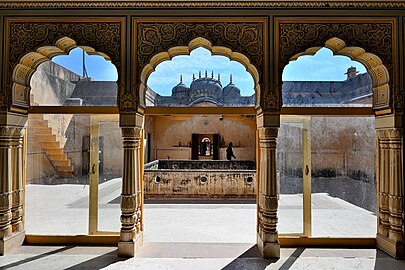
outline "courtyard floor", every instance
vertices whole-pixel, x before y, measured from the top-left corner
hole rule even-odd
[[[145,242],[189,242],[254,243],[256,239],[256,205],[254,201],[218,201],[203,203],[196,201],[160,202],[153,201],[145,203],[144,214]],[[89,196],[88,185],[26,185],[26,213],[25,226],[27,234],[76,235],[84,235],[88,233],[88,214]],[[338,198],[332,197],[325,193],[312,194],[312,235],[318,237],[376,237],[376,216],[372,213]],[[121,183],[119,178],[99,184],[99,231],[111,231],[119,232],[120,226],[120,207],[117,199],[120,194]],[[298,233],[303,231],[302,218],[302,194],[281,195],[279,202],[279,234]]]
[[[245,270],[282,269],[355,269],[394,270],[405,269],[405,261],[393,259],[381,251],[374,249],[325,249],[303,248],[282,248],[280,260],[262,259],[256,245],[256,204],[250,201],[197,203],[190,201],[181,203],[151,202],[146,204],[144,213],[145,235],[145,244],[135,258],[118,258],[116,246],[99,246],[95,247],[77,246],[37,246],[25,245],[12,254],[0,256],[0,269],[133,269],[158,270],[167,269],[180,270],[241,269]],[[25,224],[27,234],[45,234],[64,235],[87,234],[88,212],[88,185],[28,185],[26,189],[26,215]],[[327,194],[314,194],[312,199],[313,215],[313,235],[333,237],[374,237],[376,218],[372,213]],[[99,230],[119,232],[119,206],[116,202],[120,192],[119,180],[102,183],[99,188]],[[302,203],[302,195],[282,195],[280,199],[279,218],[280,232],[293,232],[302,228],[301,221]]]

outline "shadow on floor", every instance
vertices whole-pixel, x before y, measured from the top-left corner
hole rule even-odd
[[[261,254],[256,244],[249,249],[222,269],[223,270],[232,270],[237,269],[252,270],[262,270],[272,264],[277,262],[279,259],[266,259],[262,258]],[[291,268],[294,263],[303,252],[306,248],[297,248],[293,253],[280,267],[279,269],[287,270]]]
[[[6,269],[19,266],[25,264],[32,262],[36,260],[60,253],[74,248],[74,246],[67,246],[54,250],[41,254],[31,257],[21,260],[20,260],[16,262],[1,266],[1,269]]]
[[[125,261],[127,258],[118,257],[117,250],[115,250],[97,257],[93,258],[89,260],[76,265],[68,268],[65,269],[67,270],[90,269],[100,269],[121,261]]]
[[[375,265],[374,269],[377,270],[388,270],[386,269],[393,270],[401,270],[405,269],[405,259],[399,260],[401,259],[395,259],[393,258],[389,255],[382,251],[377,249],[377,251],[375,261]]]

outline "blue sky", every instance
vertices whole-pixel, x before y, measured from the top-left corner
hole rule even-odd
[[[111,62],[104,59],[103,57],[95,55],[86,55],[86,69],[89,76],[94,78],[97,81],[117,81],[118,77],[117,70],[115,66]],[[70,51],[69,55],[63,55],[54,57],[52,60],[62,66],[80,75],[84,74],[83,73],[82,62],[82,54],[83,50],[79,48],[76,48]]]
[[[148,86],[157,92],[162,95],[170,95],[173,87],[179,83],[180,75],[183,75],[183,83],[189,86],[192,80],[193,72],[197,78],[200,70],[205,77],[205,70],[210,77],[213,70],[215,79],[220,72],[222,85],[226,86],[229,82],[230,73],[233,75],[233,83],[239,87],[242,95],[251,95],[254,93],[253,86],[253,79],[242,64],[234,61],[230,61],[227,57],[221,56],[211,56],[211,52],[203,48],[198,48],[192,51],[190,55],[174,57],[171,61],[162,62],[150,76],[148,80]],[[283,81],[341,81],[346,79],[345,73],[350,66],[355,66],[360,73],[366,72],[365,67],[361,64],[343,56],[334,56],[329,49],[323,48],[317,52],[314,56],[303,56],[292,62],[286,66],[283,72]],[[98,81],[117,81],[117,71],[114,65],[110,62],[99,56],[92,56],[86,55],[86,67],[88,75]],[[51,60],[82,76],[82,51],[79,47],[70,52],[69,56],[57,56]]]

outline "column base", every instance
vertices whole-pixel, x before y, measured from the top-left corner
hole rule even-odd
[[[396,242],[380,234],[377,234],[377,238],[376,239],[377,243],[377,247],[393,257],[398,258],[404,258],[405,254],[404,243],[402,243]]]
[[[261,238],[261,237],[258,233],[257,238],[257,243],[259,250],[261,253],[263,258],[280,258],[280,245],[278,240],[275,241],[277,242],[267,242]]]
[[[118,256],[121,257],[134,257],[137,252],[141,247],[143,244],[143,232],[141,232],[131,241],[119,241],[118,244]]]
[[[5,238],[0,240],[0,254],[3,255],[11,253],[20,247],[21,247],[24,242],[25,238],[25,231],[19,231],[21,232],[14,233],[11,235]]]

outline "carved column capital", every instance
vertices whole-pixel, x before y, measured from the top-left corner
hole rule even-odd
[[[276,138],[278,136],[278,132],[279,128],[275,127],[260,127],[262,128],[258,128],[259,132],[259,139],[261,139]]]

